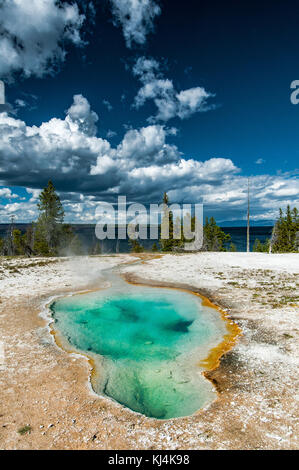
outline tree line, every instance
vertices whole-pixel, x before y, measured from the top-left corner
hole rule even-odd
[[[33,256],[58,256],[92,254],[101,254],[101,243],[98,241],[86,252],[78,235],[74,233],[70,224],[64,223],[64,210],[60,199],[55,190],[53,183],[49,181],[47,186],[40,193],[37,206],[39,215],[37,221],[30,224],[24,234],[19,230],[11,226],[5,238],[0,240],[0,254],[8,256],[22,255]],[[253,251],[278,253],[289,252],[299,252],[299,219],[297,207],[292,209],[288,206],[285,213],[280,208],[279,217],[274,226],[271,238],[262,243],[258,238],[254,243]],[[151,252],[182,252],[184,244],[191,241],[184,237],[181,220],[177,218],[174,222],[173,212],[168,209],[170,202],[166,191],[163,196],[164,209],[160,226],[160,234],[159,241],[153,243]],[[223,231],[217,224],[213,217],[207,217],[203,226],[203,243],[201,251],[237,251],[235,246],[231,241],[231,236]],[[129,239],[131,252],[136,253],[146,251],[142,245],[139,239],[133,240]],[[168,239],[162,238],[162,228],[167,223],[169,230],[169,235]],[[191,229],[194,233],[195,227],[195,216],[189,216]],[[181,235],[176,236],[177,232]]]
[[[60,199],[55,190],[53,183],[49,181],[47,187],[44,188],[39,196],[38,204],[37,204],[39,215],[37,221],[30,224],[24,235],[19,229],[15,229],[12,224],[5,238],[0,240],[0,253],[7,256],[23,255],[32,256],[61,256],[69,254],[75,254],[79,255],[83,253],[83,248],[80,240],[77,235],[73,233],[71,225],[64,223],[64,210]]]
[[[263,243],[258,239],[256,239],[253,247],[253,251],[259,252],[282,253],[299,252],[299,217],[297,207],[292,209],[288,204],[285,214],[282,209],[279,209],[279,217],[276,222],[272,231],[272,236]]]
[[[184,243],[193,241],[186,238],[183,233],[182,221],[179,217],[174,221],[173,212],[166,210],[170,203],[169,198],[166,192],[163,193],[163,203],[165,208],[163,212],[160,229],[159,246],[155,241],[152,247],[152,251],[155,252],[159,251],[164,252],[176,252],[183,251]],[[220,229],[213,217],[209,218],[207,216],[203,228],[203,240],[202,251],[236,251],[236,246],[231,241],[231,236]],[[131,250],[133,252],[142,252],[144,249],[138,240],[130,240]],[[162,238],[162,227],[168,225],[169,235],[168,239]],[[192,216],[190,222],[191,231],[195,231],[195,216]],[[176,236],[176,232],[180,234],[180,236]]]
[[[254,240],[253,251],[258,252],[276,253],[299,252],[299,222],[298,211],[296,207],[292,209],[288,205],[285,214],[282,209],[279,209],[279,217],[274,226],[271,237],[263,243],[258,239]],[[234,252],[237,251],[236,245],[231,241],[231,236],[227,234],[217,225],[216,220],[212,217],[206,217],[203,227],[203,243],[201,251],[230,251]],[[156,242],[152,245],[152,252],[160,251],[165,252],[182,251],[184,243],[189,241],[183,235],[178,239],[173,236],[175,224],[181,224],[181,221],[174,221],[172,212],[164,214],[162,221],[162,226],[165,222],[169,224],[169,239],[159,239],[159,248]],[[140,252],[145,251],[138,240],[131,241],[131,251],[136,252]],[[167,193],[163,194],[163,202],[167,207],[169,204],[169,199]],[[195,227],[195,215],[191,219],[191,230],[194,231]]]

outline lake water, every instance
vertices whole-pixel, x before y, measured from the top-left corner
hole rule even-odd
[[[91,224],[75,224],[71,226],[80,239],[87,252],[89,250],[96,244],[97,240],[95,234],[95,225]],[[247,228],[245,227],[223,227],[222,230],[231,235],[231,240],[235,245],[238,251],[246,251],[246,244]],[[105,240],[101,242],[102,252],[104,253],[127,252],[131,250],[127,240]],[[263,244],[266,239],[271,237],[273,226],[252,226],[250,229],[250,249],[252,250],[255,239],[258,238]],[[5,237],[10,224],[0,224],[0,237]],[[154,242],[159,240],[142,240],[141,243],[145,248],[150,250]],[[16,228],[20,229],[24,233],[29,224],[16,224]]]
[[[220,343],[227,332],[226,325],[217,310],[202,305],[201,298],[185,291],[129,285],[114,274],[109,273],[111,288],[91,293],[62,298],[53,303],[51,308],[55,323],[54,327],[66,341],[66,345],[86,353],[94,359],[96,366],[96,372],[91,383],[98,394],[107,396],[132,410],[153,418],[164,419],[190,415],[214,400],[216,395],[214,387],[203,376],[199,362],[208,356],[209,351]]]

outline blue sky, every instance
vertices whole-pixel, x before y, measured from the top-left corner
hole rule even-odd
[[[0,222],[7,222],[11,213],[16,214],[18,221],[28,221],[35,217],[36,199],[40,190],[51,177],[63,200],[69,222],[92,222],[97,202],[104,200],[114,201],[118,194],[125,194],[130,201],[157,202],[164,190],[168,191],[173,202],[195,202],[203,196],[206,215],[215,215],[218,221],[241,220],[246,216],[246,179],[251,176],[252,210],[253,222],[260,223],[274,219],[280,206],[298,205],[298,183],[297,176],[299,140],[299,107],[290,102],[290,83],[299,77],[298,4],[294,2],[244,1],[213,2],[188,0],[183,6],[181,1],[132,0],[120,1],[63,2],[60,6],[53,0],[24,1],[20,12],[5,0],[0,22],[0,78],[5,81],[7,101],[12,105],[11,113],[0,113]],[[34,31],[46,19],[51,32],[41,29],[39,37]],[[16,37],[24,46],[23,50],[13,49]],[[21,15],[23,24],[14,26]],[[36,53],[37,42],[42,49]]]

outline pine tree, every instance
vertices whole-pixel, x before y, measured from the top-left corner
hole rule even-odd
[[[226,251],[226,247],[225,245],[229,242],[231,238],[229,234],[225,234],[221,229],[216,223],[215,219],[211,216],[210,220],[207,216],[203,229],[204,241],[203,245],[203,249],[207,251]]]
[[[38,204],[39,216],[35,229],[35,233],[34,250],[39,254],[47,256],[52,255],[54,256],[58,254],[60,246],[63,245],[64,239],[66,232],[63,228],[64,212],[60,199],[55,190],[53,183],[49,180],[47,187],[43,189],[40,195]]]
[[[295,207],[292,212],[293,222],[295,229],[294,243],[294,247],[295,251],[299,251],[299,216],[297,208]]]
[[[169,209],[168,204],[169,206],[169,200],[168,196],[166,192],[164,192],[163,197],[164,210],[163,211],[161,225],[160,229],[161,229],[160,237],[159,244],[160,242],[161,251],[166,252],[173,251],[181,247],[183,243],[183,237],[181,233],[179,240],[175,235],[176,231],[180,230],[182,232],[181,227],[181,220],[177,219],[174,227],[173,217],[173,213]],[[163,238],[164,234],[164,231],[167,232],[167,224],[169,228],[168,234],[168,238]]]
[[[253,246],[253,252],[263,252],[268,253],[269,251],[270,244],[270,240],[268,239],[267,238],[263,244],[259,239],[256,239]]]
[[[156,242],[154,242],[152,246],[152,252],[158,252],[159,250]]]
[[[60,228],[60,236],[58,244],[56,248],[56,252],[61,256],[82,255],[84,252],[81,240],[77,235],[73,233],[73,230],[70,224],[62,224]]]
[[[259,252],[263,251],[262,249],[262,245],[259,239],[255,239],[255,241],[253,247],[253,252]]]
[[[47,239],[47,235],[45,226],[42,222],[42,220],[38,220],[38,221],[35,226],[34,250],[35,253],[42,256],[48,256],[56,254],[52,252],[51,253]]]
[[[131,247],[131,252],[134,253],[140,253],[144,251],[143,247],[138,241],[138,240],[133,239],[129,239],[129,243]]]
[[[170,251],[171,251],[171,244],[170,239],[173,228],[173,217],[172,213],[169,212],[168,205],[169,200],[166,192],[164,192],[163,197],[163,202],[164,206],[163,211],[161,223],[161,228],[160,241],[161,251],[165,252]],[[168,238],[164,238],[164,237],[167,233],[167,225],[168,227]]]
[[[282,209],[279,209],[279,217],[275,224],[272,234],[271,245],[271,251],[275,253],[282,252],[294,252],[298,251],[298,234],[299,228],[298,211],[296,207],[292,210],[289,205],[287,207],[285,216]]]
[[[25,240],[23,236],[21,231],[17,229],[14,229],[12,234],[13,240],[13,247],[14,255],[23,255],[25,252]]]
[[[299,215],[298,210],[295,206],[292,211],[292,215],[293,223],[295,224],[296,230],[297,232],[299,228]]]
[[[237,249],[235,244],[234,243],[230,243],[229,250],[231,252],[237,252]]]
[[[35,231],[35,227],[34,223],[30,223],[32,224],[27,227],[24,237],[24,251],[26,255],[30,256],[34,254],[34,247]]]
[[[78,255],[83,255],[85,251],[82,243],[81,240],[78,235],[73,235],[70,245],[69,254],[80,256]],[[101,253],[101,249],[99,245],[99,252],[96,254],[100,254]]]
[[[97,240],[94,245],[92,249],[92,255],[98,255],[102,253],[101,244],[99,240]]]

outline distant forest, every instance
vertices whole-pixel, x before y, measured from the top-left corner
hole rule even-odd
[[[186,241],[182,233],[179,238],[173,236],[178,223],[181,229],[181,222],[177,220],[173,221],[173,213],[167,209],[170,203],[167,193],[163,194],[163,202],[166,209],[162,215],[161,225],[159,229],[159,238],[155,240],[117,240],[117,226],[116,230],[116,240],[98,240],[95,235],[94,225],[73,225],[64,223],[65,214],[62,204],[53,184],[50,180],[47,186],[41,191],[37,205],[39,214],[37,221],[17,227],[13,222],[7,226],[5,231],[0,238],[0,254],[6,256],[59,256],[82,255],[97,255],[103,253],[134,252],[135,253],[147,251],[156,252],[181,252]],[[280,208],[278,218],[273,228],[266,226],[266,232],[260,227],[251,228],[251,234],[262,234],[262,237],[256,238],[252,246],[252,251],[270,253],[276,253],[299,252],[299,219],[297,207],[292,209],[288,206],[285,212]],[[235,237],[235,243],[229,231],[218,227],[215,218],[205,218],[203,229],[203,245],[200,251],[243,251],[244,243],[245,227],[235,227],[229,229]],[[169,227],[169,239],[161,239],[161,228],[166,222]],[[191,220],[191,227],[194,231],[195,222],[194,216]],[[265,239],[265,233],[269,236]]]

